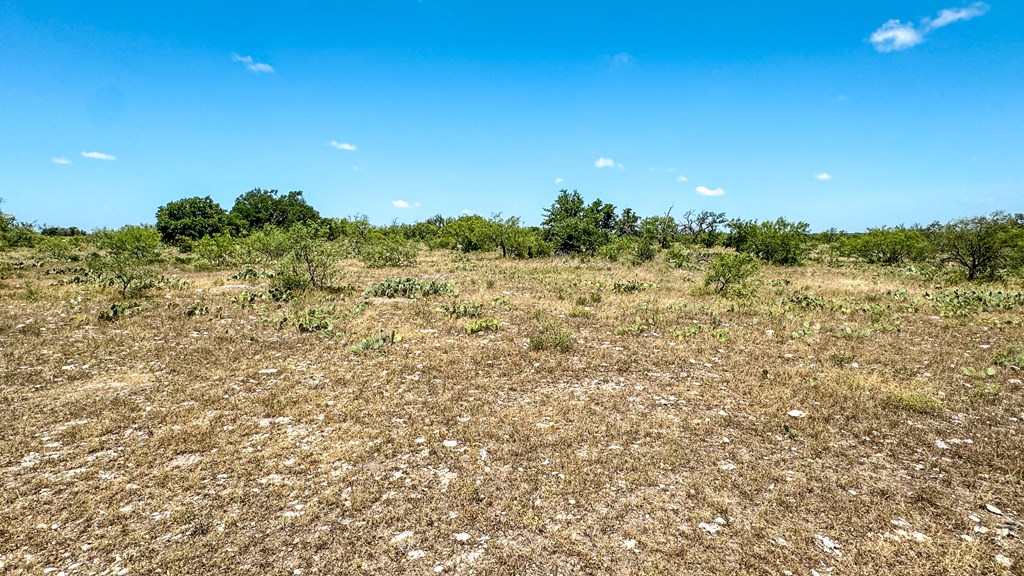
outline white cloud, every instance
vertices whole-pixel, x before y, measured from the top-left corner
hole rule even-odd
[[[935,19],[925,18],[920,22],[920,28],[915,27],[913,23],[903,23],[899,20],[891,19],[884,24],[871,35],[870,39],[876,50],[883,53],[903,50],[911,48],[924,42],[927,35],[936,30],[957,22],[967,21],[986,14],[990,8],[985,2],[975,2],[970,5],[962,8],[947,8],[940,11]]]
[[[64,157],[56,157],[52,159],[52,162],[56,164],[63,165],[71,164],[70,160]]]
[[[351,151],[356,151],[358,146],[348,143],[343,143],[333,140],[328,144],[335,148],[342,150]]]
[[[255,62],[251,56],[241,56],[237,54],[232,54],[232,62],[240,62],[246,65],[247,69],[253,72],[271,73],[275,71],[272,66],[265,63]]]
[[[924,27],[929,31],[941,28],[953,23],[957,22],[970,20],[976,17],[984,15],[989,10],[989,6],[983,2],[975,2],[969,6],[961,8],[948,8],[940,11],[938,17],[933,20],[924,20]]]
[[[703,196],[724,196],[725,192],[722,188],[710,189],[704,186],[696,186],[696,193]]]
[[[625,66],[631,64],[635,59],[628,53],[623,52],[613,55],[611,59],[614,66]]]
[[[116,160],[115,156],[99,152],[88,152],[84,151],[80,154],[83,158],[87,158],[103,160],[111,161]]]
[[[271,73],[275,71],[272,66],[268,64],[264,63],[255,63],[247,66],[250,71],[257,72],[264,72]]]
[[[820,173],[815,175],[815,178],[820,181],[828,181],[832,179],[833,177],[832,175],[826,172],[822,172]]]
[[[400,199],[392,201],[392,205],[397,208],[403,209],[407,209],[412,206],[406,201]]]
[[[564,178],[558,177],[560,178],[556,178],[554,181],[555,184],[560,184],[564,182]]]
[[[610,158],[606,158],[602,156],[596,162],[595,160],[594,166],[598,168],[613,167],[617,164]]]
[[[885,23],[871,35],[870,40],[878,52],[888,52],[904,50],[924,42],[924,35],[914,27],[913,23],[902,24],[899,20],[893,19]]]
[[[677,179],[677,181],[681,183],[685,183],[688,182],[688,178],[686,176],[680,175]]]

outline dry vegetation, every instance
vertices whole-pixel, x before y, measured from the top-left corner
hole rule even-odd
[[[119,296],[90,285],[56,285],[44,266],[6,269],[0,288],[0,570],[6,574],[985,574],[1022,573],[1022,497],[1024,318],[1020,306],[982,312],[941,306],[929,281],[876,268],[766,268],[755,297],[740,301],[695,292],[702,272],[672,269],[661,259],[638,268],[555,259],[520,262],[430,252],[415,269],[370,270],[348,262],[338,278],[343,287],[282,304],[265,297],[266,279],[231,280],[236,269],[207,272],[167,269],[164,274],[182,280],[151,290],[113,322],[97,319]],[[377,281],[404,276],[455,283],[459,294],[393,299],[365,295]]]

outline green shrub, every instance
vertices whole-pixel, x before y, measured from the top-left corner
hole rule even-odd
[[[633,265],[639,265],[654,259],[658,252],[658,248],[652,241],[645,239],[640,239],[634,246],[631,252],[631,256],[630,263]]]
[[[961,218],[938,228],[935,233],[935,240],[943,262],[954,264],[962,269],[968,280],[996,278],[1002,270],[1020,268],[1024,261],[1024,226],[1019,219],[997,212],[988,217]]]
[[[394,331],[384,331],[371,335],[363,339],[352,347],[353,352],[362,354],[366,352],[375,351],[382,353],[386,352],[387,348],[401,342],[403,338],[401,334],[398,334]]]
[[[674,244],[666,250],[666,259],[670,266],[679,269],[694,269],[698,267],[700,263],[697,252],[691,248],[683,246],[679,244]]]
[[[452,318],[457,318],[470,317],[475,318],[481,315],[483,308],[483,303],[472,301],[454,302],[454,301],[449,304],[444,304],[438,309],[444,314]]]
[[[103,277],[119,287],[123,298],[131,288],[141,290],[151,283],[154,273],[152,266],[158,261],[160,254],[160,236],[154,228],[146,226],[126,226],[116,231],[103,231],[95,234],[97,244],[103,252],[94,254],[90,260],[90,267],[101,273]]]
[[[273,300],[282,302],[290,300],[308,290],[310,286],[308,280],[304,277],[288,270],[284,269],[275,274],[270,280],[268,289],[268,293]]]
[[[765,221],[761,222],[733,220],[729,225],[731,231],[726,244],[741,253],[749,253],[764,261],[780,265],[798,265],[810,250],[809,224],[802,222],[792,223],[780,217],[774,221]]]
[[[335,305],[330,305],[326,306],[317,306],[308,308],[304,311],[295,319],[295,323],[300,332],[309,333],[314,332],[331,331],[335,323],[338,319],[338,311]]]
[[[139,307],[139,303],[132,301],[125,302],[118,302],[114,303],[107,309],[99,313],[98,318],[100,320],[112,322],[124,318],[133,314],[135,309]]]
[[[219,234],[215,236],[207,236],[199,239],[192,243],[191,247],[194,254],[213,267],[222,267],[232,264],[236,259],[237,247],[233,238],[228,234]]]
[[[854,255],[868,263],[893,266],[902,264],[906,261],[919,261],[927,257],[930,246],[924,235],[920,230],[905,228],[901,226],[894,228],[877,228],[869,229],[866,233],[852,237],[847,242],[847,250]]]
[[[894,408],[919,414],[934,414],[940,411],[942,407],[942,401],[925,394],[914,392],[892,392],[886,398],[886,404]]]
[[[551,350],[561,352],[567,352],[571,350],[573,346],[572,332],[568,329],[562,328],[552,325],[544,325],[538,332],[530,336],[529,341],[529,349],[533,351],[547,351]]]
[[[1013,344],[996,352],[993,362],[998,365],[1020,369],[1024,368],[1024,344]]]
[[[376,234],[371,236],[359,249],[359,258],[368,268],[405,267],[414,266],[417,261],[418,250],[416,244],[399,237]]]
[[[490,317],[484,317],[470,322],[466,325],[465,330],[468,335],[473,335],[485,331],[496,332],[500,326],[500,322],[498,319]]]
[[[654,288],[656,284],[634,280],[628,281],[616,281],[613,285],[613,293],[626,294],[642,292]]]
[[[756,258],[749,254],[722,253],[717,255],[712,259],[703,279],[704,290],[721,295],[738,296],[748,295],[751,291],[749,282],[759,271],[760,266]]]
[[[368,296],[390,298],[415,298],[436,295],[457,295],[458,290],[456,284],[429,280],[425,281],[410,277],[404,278],[390,278],[368,289]]]

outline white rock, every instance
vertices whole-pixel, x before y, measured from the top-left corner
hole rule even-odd
[[[722,461],[717,464],[719,468],[724,471],[732,471],[736,469],[736,465],[730,461],[726,460],[727,461]]]
[[[415,533],[412,531],[403,531],[393,537],[390,541],[391,544],[396,544],[401,542],[407,539],[412,537]]]
[[[427,552],[423,550],[412,550],[408,552],[408,558],[413,560],[420,559],[426,556]]]
[[[974,540],[972,536],[964,534],[959,537],[964,541],[969,543],[974,541],[972,540]]]
[[[446,440],[442,443],[444,447],[449,448],[453,448],[457,446],[458,445],[458,441],[450,439]]]
[[[626,539],[622,541],[622,544],[624,548],[632,550],[636,547],[637,541],[633,539]]]
[[[488,456],[488,453],[486,449],[482,448],[480,450],[480,456],[481,460],[486,460]]]
[[[795,409],[788,412],[788,416],[795,418],[804,418],[807,414],[801,410]]]
[[[258,374],[262,374],[266,375],[278,373],[276,372],[280,371],[276,368],[265,368],[267,369],[262,369],[258,371]]]
[[[981,518],[978,515],[974,514],[970,514],[967,518],[976,523],[977,523],[981,522]]]
[[[721,529],[721,526],[716,523],[705,523],[703,522],[699,524],[699,528],[710,534],[714,535],[716,533]]]
[[[996,554],[995,559],[996,563],[1003,567],[1007,568],[1011,568],[1015,562],[1010,558],[1001,554]]]
[[[916,542],[927,542],[932,540],[932,538],[920,532],[915,532],[911,533],[911,538]]]
[[[890,523],[895,526],[901,527],[902,528],[906,528],[911,526],[911,524],[905,520],[901,518],[891,519]]]
[[[839,550],[842,546],[827,536],[818,534],[820,535],[815,535],[815,540],[818,546],[824,551],[838,557],[842,556]]]
[[[989,532],[988,528],[984,526],[975,526],[973,529],[974,532],[978,534],[985,534]]]
[[[1003,512],[998,508],[993,505],[989,504],[986,504],[986,510],[993,514],[1001,516],[1003,515]]]
[[[940,449],[948,449],[949,445],[941,439],[937,439],[935,442],[935,446]]]
[[[468,541],[471,537],[470,534],[462,532],[463,533],[458,533],[454,534],[454,537],[456,541],[460,542],[464,542]]]

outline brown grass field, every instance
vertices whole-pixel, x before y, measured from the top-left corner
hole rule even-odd
[[[168,267],[163,274],[182,280],[146,291],[128,316],[107,322],[97,316],[119,298],[115,290],[88,284],[56,284],[55,263],[6,269],[0,291],[0,574],[764,574],[827,575],[1024,574],[1024,434],[1024,375],[1024,318],[1021,307],[961,311],[941,304],[934,295],[951,287],[910,274],[865,266],[764,268],[755,298],[739,301],[697,292],[702,271],[674,269],[660,259],[640,267],[559,259],[517,262],[484,255],[423,252],[416,268],[375,270],[344,261],[337,289],[282,303],[261,297],[267,279],[232,280],[239,268],[200,272]],[[407,276],[455,283],[460,294],[409,299],[367,298],[364,291],[385,278]],[[331,318],[319,331],[300,332],[296,319],[313,306]],[[967,289],[1020,289],[1014,284]],[[614,290],[627,280],[636,291]]]

